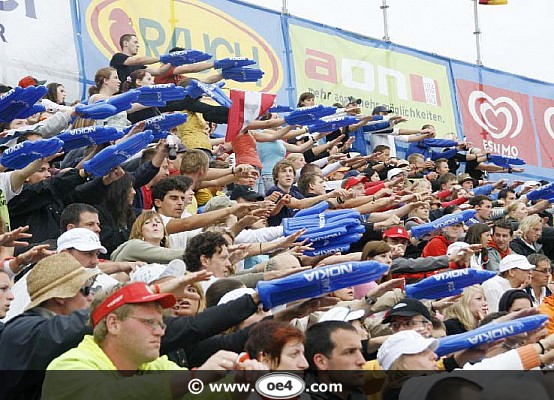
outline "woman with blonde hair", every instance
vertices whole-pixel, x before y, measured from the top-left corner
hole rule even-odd
[[[538,243],[538,241],[542,234],[543,224],[542,218],[535,214],[525,217],[520,221],[519,228],[521,235],[520,237],[515,237],[510,243],[510,248],[513,252],[527,257],[532,254],[543,254],[542,245]]]
[[[168,249],[168,235],[161,217],[157,212],[149,210],[144,212],[138,216],[132,226],[128,241],[124,242],[113,251],[111,257],[112,261],[143,261],[149,263],[167,263],[175,259],[183,260],[185,249]]]
[[[196,282],[194,282],[185,288],[185,292],[198,294],[201,298],[198,300],[194,300],[189,297],[184,297],[178,298],[176,303],[171,310],[171,314],[178,317],[185,316],[194,316],[198,314],[206,309],[206,299],[205,294],[200,284]]]
[[[291,153],[286,156],[286,160],[290,161],[293,164],[296,171],[300,171],[306,164],[305,158],[303,153]]]
[[[479,284],[464,288],[461,298],[451,306],[445,309],[445,323],[447,335],[451,335],[466,332],[477,328],[480,322],[488,313],[488,306],[483,289]]]
[[[508,214],[506,219],[512,222],[521,222],[524,217],[528,216],[528,210],[526,204],[520,201],[515,201],[511,204],[504,208]]]

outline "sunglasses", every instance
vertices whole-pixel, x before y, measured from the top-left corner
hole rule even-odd
[[[80,289],[79,291],[82,295],[86,297],[90,295],[92,291],[92,288],[96,280],[96,277],[98,276],[94,276],[86,281],[84,285]]]
[[[84,297],[88,297],[90,295],[92,288],[92,286],[88,285],[81,287],[79,291]]]

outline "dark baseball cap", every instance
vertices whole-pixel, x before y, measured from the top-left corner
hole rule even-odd
[[[255,191],[248,186],[244,185],[236,185],[231,194],[230,197],[231,200],[235,200],[239,198],[243,198],[247,201],[260,201],[264,200],[264,196],[261,194]]]
[[[375,107],[373,110],[372,115],[376,115],[380,113],[393,113],[393,112],[389,107],[384,105],[382,105]]]
[[[392,317],[412,317],[417,315],[421,315],[430,321],[431,317],[430,313],[423,303],[418,300],[414,299],[403,299],[395,305],[392,309],[388,311],[384,319],[383,318],[383,323],[390,323]]]

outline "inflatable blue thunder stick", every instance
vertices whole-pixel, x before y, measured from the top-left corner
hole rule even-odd
[[[390,269],[387,265],[374,261],[361,261],[330,265],[302,272],[282,278],[269,281],[259,281],[256,288],[262,302],[264,310],[268,310],[279,305],[285,304],[296,300],[317,297],[323,294],[329,293],[343,288],[373,281],[383,276]]]
[[[466,268],[466,269],[451,270],[428,277],[414,284],[406,285],[405,292],[407,297],[418,299],[428,299],[432,300],[456,295],[461,293],[465,287],[483,283],[483,282],[496,276],[495,272],[491,271]]]
[[[518,334],[528,332],[540,328],[549,318],[545,315],[534,315],[500,323],[489,323],[471,331],[459,334],[444,337],[439,339],[439,346],[435,352],[439,357],[459,351],[477,346],[482,344],[491,343],[504,338]]]

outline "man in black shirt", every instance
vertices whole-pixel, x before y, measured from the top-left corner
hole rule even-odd
[[[119,41],[121,52],[114,55],[110,62],[110,66],[116,69],[121,83],[121,87],[131,73],[139,69],[145,69],[154,76],[157,76],[165,73],[173,66],[170,64],[165,64],[158,68],[148,68],[146,65],[154,64],[160,62],[159,57],[143,56],[137,55],[140,46],[137,36],[133,34],[125,34],[121,36]]]

